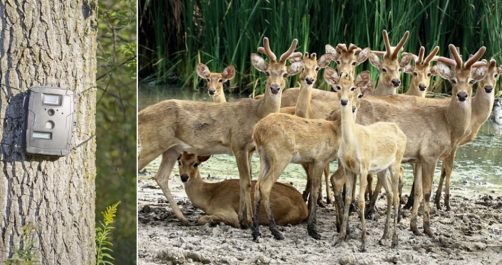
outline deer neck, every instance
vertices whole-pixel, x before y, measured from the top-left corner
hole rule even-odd
[[[258,116],[262,118],[268,115],[269,114],[279,112],[281,103],[282,92],[282,88],[277,94],[273,95],[270,91],[266,91],[264,98],[263,98],[259,101],[258,106],[257,113],[258,111]]]
[[[406,93],[407,95],[418,96],[425,97],[425,93],[421,92],[419,89],[419,83],[417,79],[413,77],[412,78],[410,84],[409,89]]]
[[[223,103],[227,102],[224,94],[222,93],[221,93],[217,95],[212,98],[213,102],[218,103]]]
[[[307,85],[303,83],[305,82],[301,82],[300,90],[295,109],[295,115],[301,117],[305,118],[309,118],[311,109],[311,105],[312,91],[313,85]]]
[[[355,147],[356,145],[356,141],[354,136],[355,126],[355,120],[351,105],[343,107],[341,107],[341,139],[345,146],[350,146]]]
[[[494,96],[494,92],[487,94],[483,91],[478,91],[485,88],[480,86],[476,95],[472,98],[471,123],[471,128],[476,129],[480,127],[489,117],[491,113],[492,107],[494,103],[495,98]]]
[[[203,210],[207,209],[209,205],[208,204],[208,200],[211,195],[210,189],[212,183],[207,183],[203,181],[201,177],[199,172],[197,170],[196,176],[192,177],[191,178],[190,182],[185,184],[185,191],[188,197],[194,206]]]
[[[471,103],[471,97],[468,97],[465,102],[459,102],[454,94],[452,96],[447,110],[446,117],[447,122],[450,127],[451,141],[452,145],[456,145],[462,136],[468,131],[470,124],[472,108]]]
[[[385,86],[382,82],[379,81],[375,90],[374,95],[380,96],[391,95],[395,95],[397,89],[393,87],[389,87]]]

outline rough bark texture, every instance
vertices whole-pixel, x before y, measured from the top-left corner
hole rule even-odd
[[[95,90],[96,58],[97,2],[93,0],[42,0],[34,1],[12,0],[0,0],[0,116],[2,120],[0,130],[1,149],[0,188],[0,264],[13,257],[18,250],[22,249],[26,250],[32,242],[31,254],[36,261],[42,264],[95,264],[95,141],[93,137],[95,129]],[[23,127],[26,114],[23,105],[29,87],[38,85],[56,86],[70,89],[81,96],[76,97],[75,114],[76,125],[73,130],[72,142],[75,146],[91,138],[91,140],[74,149],[67,157],[54,157],[29,155],[25,154]]]

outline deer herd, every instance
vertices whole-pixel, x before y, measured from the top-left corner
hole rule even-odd
[[[362,49],[353,44],[326,45],[325,54],[319,57],[314,53],[295,52],[298,41],[293,40],[288,50],[278,57],[271,49],[268,38],[263,38],[263,46],[250,56],[253,67],[267,76],[264,95],[227,103],[222,85],[234,77],[236,70],[230,65],[220,73],[211,72],[203,63],[196,68],[199,77],[207,81],[208,92],[213,102],[168,99],[144,108],[139,114],[139,137],[140,141],[139,170],[159,156],[163,157],[155,178],[177,218],[184,223],[188,223],[169,190],[169,180],[174,165],[178,161],[180,176],[189,200],[208,214],[199,218],[198,224],[222,222],[236,227],[251,228],[253,239],[257,241],[261,235],[259,225],[268,225],[274,239],[285,238],[276,225],[297,224],[307,221],[307,232],[312,238],[321,239],[316,227],[316,209],[322,203],[322,177],[324,173],[328,204],[334,198],[338,236],[335,245],[349,237],[349,206],[356,201],[361,223],[361,251],[366,249],[366,219],[374,213],[376,201],[382,187],[386,190],[387,205],[385,225],[381,245],[389,238],[389,225],[392,216],[392,248],[398,245],[397,223],[399,215],[403,171],[401,166],[405,161],[413,166],[413,187],[405,208],[411,208],[410,228],[414,234],[421,235],[417,223],[418,209],[423,204],[423,232],[432,238],[429,204],[435,168],[439,159],[443,163],[435,200],[436,208],[441,208],[441,196],[445,182],[444,206],[450,210],[450,183],[457,148],[473,140],[490,114],[494,99],[494,88],[502,69],[493,59],[489,61],[482,59],[486,49],[482,47],[464,62],[456,46],[449,44],[450,57],[438,56],[439,47],[435,47],[427,56],[424,46],[420,47],[418,55],[402,51],[410,33],[405,33],[396,46],[391,46],[387,32],[383,30],[385,51]],[[225,153],[235,155],[240,179],[211,183],[203,182],[197,167],[212,155]],[[286,166],[291,163],[301,164],[306,172],[307,184],[303,195],[289,184],[277,182]],[[451,82],[452,96],[447,98],[426,98],[432,75]],[[374,90],[367,70],[356,76],[356,67],[367,60],[379,71],[378,82]],[[254,151],[260,156],[260,172],[257,181],[251,181],[250,161]],[[321,68],[325,70],[323,78],[331,86],[332,92],[314,88]],[[407,94],[396,94],[401,85],[401,72],[412,75]],[[286,89],[287,78],[299,74],[299,87]],[[329,177],[329,163],[336,160],[338,169]],[[372,189],[373,174],[377,175],[376,188]],[[359,181],[359,194],[355,197],[355,186]],[[336,63],[336,70],[328,66],[332,62]],[[473,86],[477,90],[473,97]],[[262,56],[268,57],[268,63]]]

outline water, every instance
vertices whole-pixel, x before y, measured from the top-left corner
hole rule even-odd
[[[472,142],[460,148],[457,152],[452,179],[452,191],[459,190],[470,193],[484,192],[483,193],[493,192],[500,195],[502,194],[502,135],[497,133],[490,121],[487,121],[480,131],[476,139]],[[140,110],[145,107],[165,99],[172,98],[211,101],[206,92],[177,92],[168,86],[164,89],[146,89],[140,86],[138,99]],[[215,155],[207,162],[202,165],[200,169],[202,176],[218,176],[218,178],[238,178],[238,172],[234,157],[229,155]],[[289,182],[302,190],[305,183],[305,174],[303,169],[300,165],[290,164],[283,173],[279,180],[283,182]],[[405,181],[404,192],[409,191],[412,181],[410,165],[405,165]],[[259,159],[255,153],[252,160],[252,166],[253,178],[256,179],[259,169]],[[159,158],[148,166],[152,172],[156,172],[160,162]],[[436,168],[434,183],[437,184],[440,173],[440,162]],[[337,168],[336,162],[332,162],[330,166],[332,173]]]

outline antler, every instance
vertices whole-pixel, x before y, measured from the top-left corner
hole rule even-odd
[[[453,44],[449,44],[449,47],[448,45],[451,54],[453,57],[456,63],[456,66],[462,68],[463,62],[461,55],[460,55],[458,50]]]
[[[482,46],[476,53],[465,62],[464,68],[468,69],[472,67],[472,65],[480,59],[484,54],[486,50],[486,47],[484,46]]]
[[[438,54],[439,50],[439,46],[435,46],[434,48],[425,59],[424,62],[424,64],[430,64],[430,63],[435,57]]]
[[[338,53],[341,53],[343,51],[347,52],[348,50],[346,44],[342,43],[338,43],[340,44],[337,44],[336,49]]]
[[[276,62],[277,56],[271,51],[269,43],[269,39],[266,37],[264,37],[263,42],[264,47],[259,47],[257,51],[268,56],[271,61],[272,62]],[[281,58],[282,60],[282,57]]]
[[[350,43],[348,48],[348,52],[355,52],[356,50],[360,50],[362,49],[357,46],[357,45]]]
[[[418,60],[419,63],[423,63],[422,62],[424,58],[425,51],[425,47],[423,46],[421,46],[419,51]]]
[[[385,56],[387,57],[391,57],[392,53],[391,55],[391,47],[390,42],[387,31],[385,30],[383,30],[383,36],[385,47],[386,53],[385,51]]]
[[[406,31],[401,39],[397,45],[394,49],[392,56],[393,59],[397,58],[398,54],[400,50],[404,45],[407,41],[409,36],[409,31]]]
[[[294,39],[291,44],[288,50],[281,55],[280,58],[279,62],[281,63],[285,63],[289,56],[293,54],[293,53],[296,48],[298,41],[297,39]],[[267,38],[267,42],[268,44],[268,40]],[[275,55],[274,56],[275,58]]]

